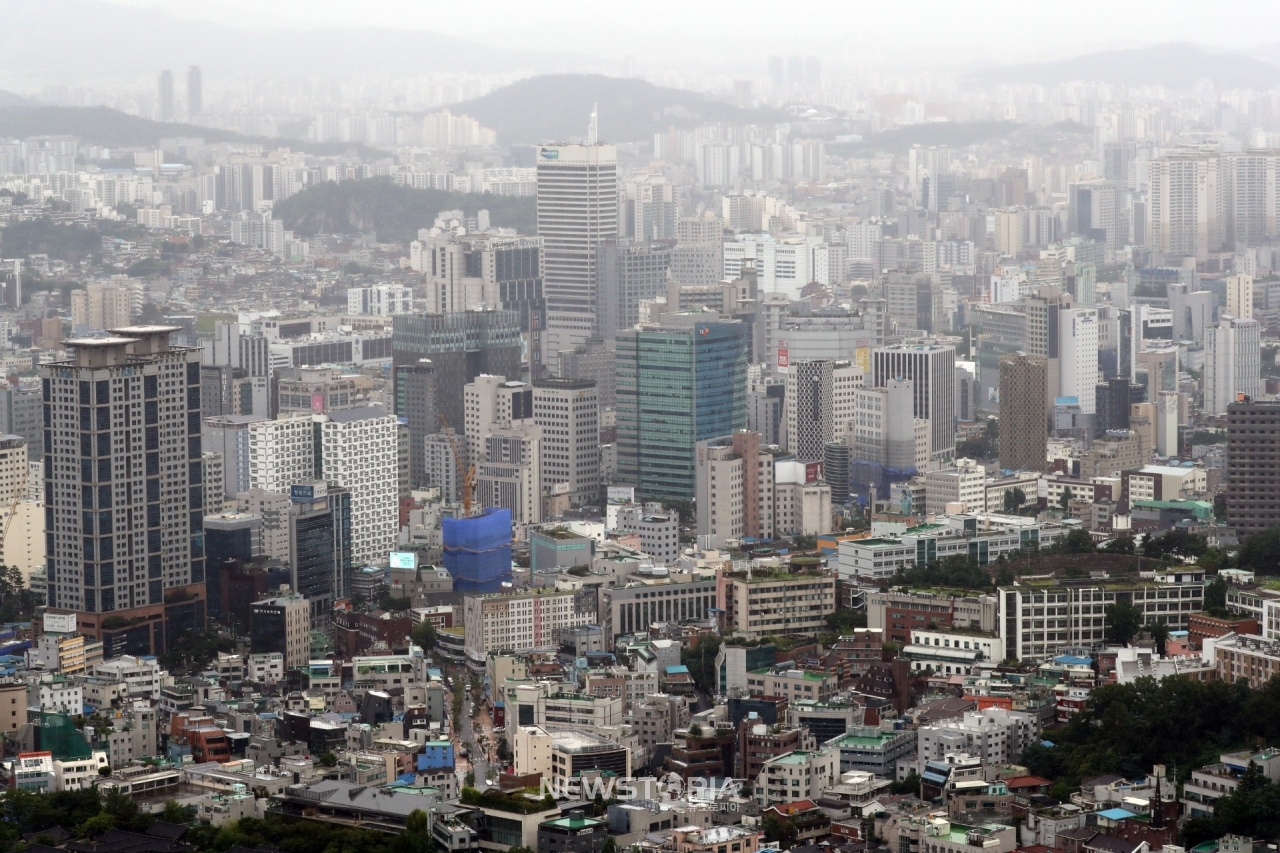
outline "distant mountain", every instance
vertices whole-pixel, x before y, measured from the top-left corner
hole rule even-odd
[[[469,115],[496,131],[502,143],[527,143],[564,142],[584,139],[593,105],[598,106],[599,140],[621,143],[650,139],[654,133],[673,125],[683,127],[719,120],[737,122],[785,120],[785,115],[777,111],[744,109],[692,91],[657,86],[641,80],[586,74],[561,74],[529,77],[479,98],[450,106],[452,113]]]
[[[15,106],[27,105],[31,103],[28,99],[22,97],[7,91],[0,90],[0,108]]]
[[[405,243],[415,239],[418,229],[431,226],[439,212],[458,209],[472,215],[480,209],[489,209],[492,225],[515,228],[522,233],[531,234],[536,231],[536,200],[531,197],[497,196],[408,188],[394,184],[385,176],[358,181],[328,182],[311,187],[275,205],[274,214],[284,221],[285,227],[303,235],[375,232],[379,241]]]
[[[1016,65],[985,69],[972,75],[975,81],[986,85],[1018,82],[1051,85],[1077,80],[1105,82],[1122,85],[1160,85],[1174,89],[1188,89],[1207,78],[1222,88],[1269,88],[1280,83],[1280,65],[1241,54],[1214,52],[1188,43],[1170,43],[1139,49],[1102,51],[1059,61]]]
[[[239,142],[288,147],[317,154],[337,154],[356,148],[368,153],[376,151],[365,146],[342,143],[317,143],[299,140],[246,137],[237,133],[182,123],[165,123],[148,120],[105,107],[4,106],[0,100],[0,138],[65,134],[74,135],[87,142],[107,147],[155,146],[162,137],[199,137],[211,142]]]
[[[200,65],[207,75],[251,74],[303,78],[313,75],[333,76],[356,71],[374,71],[391,76],[436,72],[476,72],[547,71],[571,68],[602,68],[606,63],[586,57],[545,52],[506,50],[421,30],[360,28],[263,31],[183,20],[152,7],[136,8],[93,0],[0,0],[0,73],[54,79],[109,75],[155,74],[164,67],[173,70],[180,91],[184,82],[182,75],[190,64]]]

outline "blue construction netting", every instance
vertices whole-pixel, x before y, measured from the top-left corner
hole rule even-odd
[[[443,522],[444,554],[444,566],[453,579],[455,592],[484,593],[501,591],[503,583],[512,581],[511,558],[512,531],[510,509],[490,508],[484,515],[455,519],[446,518]]]

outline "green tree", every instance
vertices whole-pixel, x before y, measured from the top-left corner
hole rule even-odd
[[[327,751],[318,758],[318,764],[323,767],[330,768],[336,767],[338,762],[337,756],[332,751]]]
[[[430,827],[430,822],[427,813],[420,809],[415,809],[406,817],[406,831],[410,833],[420,833],[424,834],[428,832]]]
[[[86,820],[74,831],[78,837],[94,838],[116,827],[114,818],[109,814],[102,811]]]
[[[779,818],[775,813],[769,813],[764,818],[761,825],[765,835],[766,840],[784,849],[794,844],[798,835],[798,831],[793,821]]]
[[[182,805],[174,800],[168,800],[165,803],[160,819],[166,823],[177,824],[185,824],[191,822],[194,816],[191,808]]]
[[[708,693],[713,693],[715,689],[715,660],[723,641],[719,635],[711,634],[702,634],[691,647],[686,646],[681,648],[681,663],[687,667],[696,685]]]
[[[1059,498],[1059,505],[1064,512],[1069,510],[1070,503],[1074,498],[1074,494],[1070,487],[1064,487]]]
[[[1083,554],[1096,552],[1096,547],[1089,531],[1078,528],[1069,532],[1067,536],[1055,543],[1051,549],[1045,549],[1052,553],[1069,554]]]
[[[428,651],[435,647],[437,636],[437,631],[432,623],[425,619],[412,629],[411,638],[414,644]]]
[[[1120,601],[1106,606],[1104,613],[1104,619],[1107,641],[1120,645],[1126,645],[1139,633],[1143,625],[1143,616],[1141,611],[1131,603],[1126,601]]]
[[[1237,564],[1240,568],[1250,570],[1261,575],[1280,575],[1280,527],[1272,526],[1261,532],[1247,537],[1240,543],[1237,560]]]
[[[921,780],[919,776],[916,772],[912,771],[904,779],[892,782],[889,787],[890,793],[894,795],[919,795],[921,788]]]
[[[1228,587],[1225,579],[1216,576],[1205,585],[1204,596],[1204,604],[1206,612],[1226,614],[1226,596]]]
[[[1015,487],[1005,491],[1003,497],[1004,512],[1008,514],[1017,513],[1026,502],[1026,494],[1021,488]]]
[[[465,775],[464,780],[464,784],[468,787],[473,787],[475,783],[476,779],[475,774],[473,770],[469,770]]]
[[[1159,619],[1147,625],[1147,631],[1150,635],[1159,655],[1164,656],[1166,652],[1167,643],[1170,635],[1170,630],[1168,625],[1163,619]]]
[[[1102,546],[1101,550],[1107,553],[1126,555],[1131,555],[1135,553],[1135,543],[1132,537],[1127,535],[1123,535],[1111,540]]]

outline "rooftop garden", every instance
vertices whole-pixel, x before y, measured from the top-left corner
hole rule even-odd
[[[553,797],[546,795],[539,799],[532,799],[522,794],[507,794],[496,788],[492,788],[482,792],[472,787],[463,787],[460,800],[465,805],[524,815],[529,815],[556,809],[557,805]]]

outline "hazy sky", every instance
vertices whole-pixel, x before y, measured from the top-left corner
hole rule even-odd
[[[1275,0],[1141,0],[979,0],[973,3],[950,0],[916,0],[910,3],[858,0],[739,0],[730,3],[705,0],[653,0],[627,4],[597,0],[474,0],[470,2],[426,0],[108,0],[120,4],[161,9],[191,20],[207,20],[259,29],[371,26],[429,30],[502,47],[573,51],[606,57],[635,56],[668,59],[702,54],[720,62],[749,51],[754,65],[760,53],[805,51],[821,54],[831,62],[857,64],[909,59],[930,64],[973,61],[1024,61],[1037,58],[1060,58],[1099,48],[1141,46],[1170,41],[1192,41],[1208,46],[1245,51],[1265,43],[1280,42],[1280,3]]]

